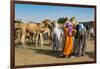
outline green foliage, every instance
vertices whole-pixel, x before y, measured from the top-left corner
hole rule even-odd
[[[71,21],[75,20],[75,16],[71,18],[70,21]]]
[[[58,21],[59,24],[64,24],[68,19],[66,16],[65,18],[63,17],[61,18],[59,18]]]
[[[18,23],[23,23],[21,19],[20,20],[18,19],[13,22]]]

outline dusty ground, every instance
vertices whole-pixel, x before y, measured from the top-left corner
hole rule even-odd
[[[86,56],[78,57],[73,57],[72,55],[72,57],[68,59],[69,58],[60,58],[56,56],[58,55],[56,55],[52,52],[52,48],[50,46],[46,45],[43,46],[45,47],[40,48],[42,47],[35,48],[35,46],[34,45],[30,45],[29,48],[24,49],[24,47],[23,49],[21,45],[16,45],[15,52],[15,63],[16,67],[18,65],[31,65],[42,64],[46,64],[59,63],[63,63],[78,62],[93,61],[95,60],[94,57],[95,59],[94,54],[95,56],[94,49],[94,41],[92,40],[88,40],[87,43],[86,52]]]

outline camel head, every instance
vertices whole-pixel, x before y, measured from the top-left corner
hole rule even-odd
[[[43,21],[41,22],[44,23],[46,27],[50,26],[51,24],[51,20],[47,19],[46,19]]]

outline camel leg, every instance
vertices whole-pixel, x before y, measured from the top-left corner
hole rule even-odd
[[[35,31],[32,36],[34,36],[32,38],[34,44],[36,41],[36,35],[37,35]]]
[[[33,44],[33,34],[31,32],[29,36],[29,42],[28,40],[29,45]]]
[[[48,35],[49,39],[49,43],[51,47],[52,44],[52,36],[50,31]]]
[[[36,48],[38,45],[39,33],[37,33],[36,36],[36,43],[35,41],[36,44]]]
[[[18,30],[16,30],[15,37],[16,42],[18,45]]]
[[[40,46],[43,47],[43,42],[42,33],[40,33]]]
[[[26,48],[27,46],[25,42],[25,36],[27,35],[23,34],[22,33],[21,42],[23,47]]]
[[[33,44],[35,40],[34,39],[34,34],[32,34],[32,42]]]
[[[53,46],[53,33],[50,33],[50,46]]]
[[[17,33],[18,37],[17,36],[18,39],[18,43],[20,43],[20,30],[18,30],[18,35]]]

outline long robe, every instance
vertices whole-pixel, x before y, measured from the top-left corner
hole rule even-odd
[[[65,32],[65,37],[66,35],[65,40],[66,38],[65,43],[65,45],[63,51],[63,55],[67,56],[71,55],[71,54],[73,51],[73,35],[70,35],[69,37],[68,32],[68,28],[64,28]],[[76,30],[72,29],[72,32],[76,33]]]

